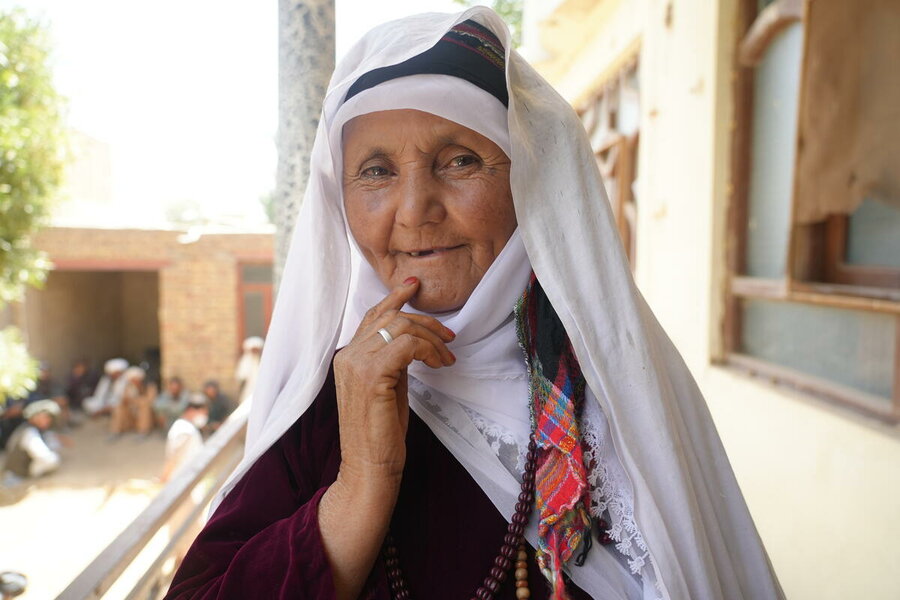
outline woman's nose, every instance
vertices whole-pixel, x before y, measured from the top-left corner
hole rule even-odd
[[[430,169],[423,168],[409,172],[402,178],[397,190],[398,196],[395,220],[399,225],[410,228],[419,227],[423,225],[439,223],[446,215],[441,187]]]

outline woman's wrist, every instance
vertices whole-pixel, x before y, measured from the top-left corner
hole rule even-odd
[[[353,494],[362,497],[372,497],[396,495],[399,491],[402,478],[402,466],[386,465],[376,465],[345,460],[340,464],[336,482]]]
[[[352,514],[351,520],[359,521],[354,525],[367,531],[365,537],[377,538],[377,544],[381,542],[380,538],[387,530],[400,489],[400,478],[376,472],[360,473],[358,469],[353,469],[342,463],[336,479],[327,492],[326,511],[335,510],[345,515]]]
[[[383,535],[386,530],[399,494],[401,478],[381,469],[358,468],[342,463],[335,481],[329,490],[335,505],[345,507],[366,521],[372,528],[372,535]]]
[[[324,548],[332,569],[335,586],[336,597],[341,600],[357,597],[370,571],[387,532],[399,490],[399,480],[387,477],[363,477],[347,474],[355,471],[342,465],[337,477],[322,497],[319,506],[318,517]]]

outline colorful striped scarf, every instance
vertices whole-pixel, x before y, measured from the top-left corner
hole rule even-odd
[[[530,410],[533,435],[537,446],[537,467],[535,481],[535,504],[539,516],[537,562],[552,587],[551,600],[568,599],[561,569],[584,539],[586,549],[590,546],[591,522],[586,508],[590,505],[586,469],[584,465],[578,421],[585,394],[585,381],[565,329],[533,273],[531,280],[515,309],[519,342],[525,352],[529,375]]]

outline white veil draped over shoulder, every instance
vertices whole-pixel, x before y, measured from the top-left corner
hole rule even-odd
[[[310,178],[284,271],[253,397],[244,458],[215,500],[214,508],[255,462],[309,408],[326,379],[331,359],[354,310],[351,283],[355,250],[347,235],[341,204],[340,178],[329,133],[349,87],[362,75],[374,69],[400,63],[433,47],[453,25],[472,18],[494,32],[506,48],[506,75],[509,94],[508,121],[512,192],[519,229],[507,254],[523,251],[571,339],[590,392],[609,424],[611,440],[633,491],[634,515],[654,565],[660,595],[668,599],[771,599],[783,596],[701,394],[685,364],[637,289],[621,247],[604,188],[584,128],[572,108],[512,49],[506,24],[489,8],[476,7],[459,14],[422,14],[379,26],[364,36],[338,65],[329,86],[312,153]],[[414,394],[411,380],[411,407],[461,462],[507,520],[513,515],[517,483],[492,453],[487,459],[467,446],[465,436],[449,435]],[[602,552],[591,551],[587,565],[569,570],[575,582],[595,598],[628,598],[602,581]],[[534,522],[525,535],[534,543]]]

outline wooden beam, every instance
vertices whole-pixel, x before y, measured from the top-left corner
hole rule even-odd
[[[857,310],[894,314],[900,314],[900,293],[890,290],[874,289],[828,284],[796,282],[748,277],[733,277],[730,286],[731,293],[741,297],[786,302],[793,302],[825,306],[842,309]]]
[[[732,131],[728,203],[726,219],[727,234],[725,244],[726,276],[722,292],[726,294],[725,314],[721,324],[721,332],[723,343],[723,353],[720,358],[739,349],[742,337],[741,309],[739,300],[734,296],[729,288],[731,280],[745,273],[747,225],[748,213],[747,207],[750,173],[753,106],[753,71],[740,65],[735,50],[732,67],[733,118],[731,125]],[[737,29],[737,39],[748,30],[756,13],[756,0],[742,0],[738,2]]]
[[[832,283],[865,288],[877,288],[877,291],[868,292],[864,295],[884,296],[900,298],[900,268],[878,266],[847,264],[846,259],[846,251],[849,234],[849,217],[845,215],[831,215],[826,222],[825,233],[826,239],[825,276],[827,281]],[[890,290],[897,290],[896,294]]]
[[[789,293],[790,298],[801,301],[809,295],[813,295],[809,302],[819,304],[830,304],[838,307],[842,307],[892,313],[900,312],[900,289],[895,290],[876,287],[869,287],[857,285],[835,284],[812,282],[794,282]],[[832,297],[831,301],[826,297]]]
[[[230,460],[224,464],[219,474],[206,491],[203,497],[196,504],[185,518],[178,524],[165,547],[161,550],[129,593],[125,600],[147,599],[150,586],[156,581],[159,573],[164,564],[169,558],[180,546],[185,536],[194,530],[192,525],[202,518],[202,514],[224,483],[234,468],[239,464],[242,455],[238,452],[233,454]]]
[[[775,383],[787,384],[798,390],[812,393],[827,400],[841,405],[848,406],[893,425],[900,422],[894,408],[894,403],[889,399],[870,394],[786,367],[767,362],[748,355],[734,353],[727,357],[726,364],[736,367],[752,375],[766,378]]]
[[[738,57],[741,65],[747,67],[755,67],[774,38],[784,29],[792,23],[802,20],[803,16],[803,0],[776,0],[761,11],[755,20],[739,46]]]
[[[787,281],[780,279],[767,279],[743,276],[738,276],[731,279],[730,289],[732,293],[739,296],[780,301],[786,301],[788,293]]]
[[[208,474],[216,470],[229,470],[234,466],[232,454],[241,452],[250,406],[246,403],[239,406],[210,438],[192,462],[184,466],[150,503],[147,508],[82,571],[57,598],[57,600],[77,600],[101,598],[161,527],[165,525],[182,504],[191,501],[190,495],[195,485]]]
[[[632,270],[634,272],[636,265],[637,210],[633,190],[638,166],[640,133],[636,132],[624,139],[624,155],[620,175],[623,181],[621,200],[622,213],[623,239]]]
[[[798,134],[793,141],[795,152],[794,163],[792,169],[793,177],[790,201],[790,222],[786,261],[786,271],[785,276],[790,287],[795,279],[795,270],[796,266],[795,259],[798,253],[798,208],[797,199],[800,186],[800,180],[797,175],[800,157],[803,151],[803,146],[801,138]],[[802,123],[802,116],[803,96],[807,87],[806,83],[809,76],[808,70],[802,69],[800,75],[800,90],[797,102],[793,108],[795,115],[795,121],[798,125]],[[810,49],[809,35],[803,35],[802,65],[806,65]],[[804,17],[808,14],[808,4],[813,0],[801,0],[802,8],[802,13]]]

